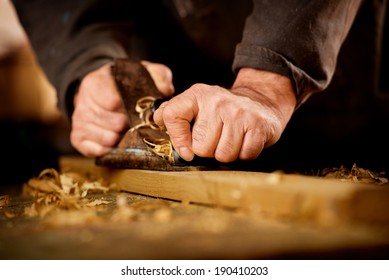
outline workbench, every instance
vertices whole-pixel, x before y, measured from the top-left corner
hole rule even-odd
[[[85,207],[71,207],[35,216],[26,214],[36,198],[24,195],[19,191],[2,191],[1,195],[8,195],[9,201],[0,207],[0,259],[175,259],[389,259],[389,186],[287,174],[231,171],[164,172],[141,170],[113,170],[95,165],[93,160],[75,157],[61,159],[59,173],[71,172],[101,182],[109,191],[88,193],[83,199]]]

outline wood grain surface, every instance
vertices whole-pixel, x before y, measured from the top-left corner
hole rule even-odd
[[[275,219],[288,219],[296,222],[311,223],[323,226],[336,226],[343,223],[351,223],[389,226],[389,188],[384,186],[301,175],[236,171],[197,171],[167,172],[131,169],[113,169],[105,167],[96,166],[92,159],[65,157],[60,160],[61,170],[75,170],[91,173],[108,181],[116,189],[155,197],[210,205],[245,209],[253,213]]]
[[[160,172],[140,170],[119,170],[97,167],[92,160],[79,157],[63,157],[60,163],[62,174],[72,174],[100,181],[104,178],[103,185],[112,187],[108,192],[88,194],[83,200],[87,204],[97,204],[93,207],[63,208],[46,208],[52,212],[43,216],[27,216],[26,212],[36,200],[32,197],[9,193],[0,209],[0,259],[299,259],[389,259],[389,229],[387,225],[387,192],[385,186],[359,184],[298,175],[256,173],[228,171],[202,172]]]

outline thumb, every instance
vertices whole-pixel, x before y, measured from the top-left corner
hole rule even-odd
[[[155,84],[158,89],[165,97],[169,97],[173,95],[175,89],[172,80],[173,80],[173,76],[172,72],[169,67],[163,64],[150,62],[148,61],[142,60],[141,63],[147,70],[151,76]]]

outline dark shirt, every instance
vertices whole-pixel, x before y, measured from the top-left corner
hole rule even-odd
[[[61,108],[65,109],[65,92],[88,72],[118,57],[139,57],[134,51],[136,36],[151,36],[153,24],[160,25],[157,14],[168,13],[183,28],[184,32],[196,44],[211,55],[231,59],[235,46],[240,40],[244,20],[248,16],[243,32],[243,37],[236,50],[232,68],[235,72],[242,67],[249,67],[269,70],[288,76],[294,81],[299,102],[303,101],[312,93],[326,89],[334,73],[339,51],[360,7],[360,0],[319,0],[253,1],[253,5],[248,1],[202,1],[198,0],[170,1],[114,1],[59,1],[38,0],[34,1],[15,0],[14,3],[21,21],[28,34],[39,60],[49,79],[58,91]],[[374,26],[373,32],[382,33],[382,26]],[[381,15],[386,1],[374,1],[380,3]],[[179,52],[180,46],[172,45]],[[165,35],[171,30],[164,30]],[[373,10],[376,15],[381,16]]]
[[[301,126],[328,136],[332,134],[341,137],[351,134],[372,122],[389,126],[382,118],[389,115],[388,55],[383,50],[388,48],[388,26],[385,15],[388,11],[387,0],[287,0],[281,1],[259,0],[212,0],[162,0],[158,1],[144,0],[140,1],[110,0],[57,1],[43,0],[13,0],[18,16],[29,37],[39,62],[47,76],[58,92],[59,107],[70,117],[73,109],[73,94],[81,79],[89,72],[117,58],[146,59],[165,64],[172,68],[177,94],[192,83],[199,82],[229,86],[240,67],[249,67],[272,71],[289,77],[294,84],[299,105],[304,103],[292,118],[291,127],[297,119]],[[290,141],[294,146],[304,142],[295,130],[296,141]]]

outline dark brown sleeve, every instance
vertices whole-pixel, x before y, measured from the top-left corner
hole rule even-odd
[[[236,73],[241,67],[247,67],[271,71],[290,77],[295,86],[299,105],[305,101],[312,93],[320,91],[327,87],[334,73],[340,48],[352,25],[362,0],[293,0],[277,1],[255,0],[252,14],[247,19],[242,40],[236,49],[233,69]]]
[[[95,1],[87,0],[80,1],[76,0],[57,1],[45,0],[13,0],[14,4],[21,23],[27,34],[38,60],[46,75],[57,91],[59,107],[70,119],[73,109],[73,99],[74,93],[80,81],[87,73],[98,68],[103,65],[111,62],[116,58],[127,58],[130,52],[131,38],[133,31],[133,19],[138,11],[133,3],[138,1],[99,0]]]

